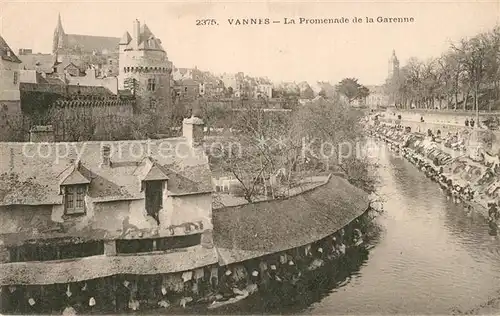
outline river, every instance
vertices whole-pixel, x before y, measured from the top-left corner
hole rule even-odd
[[[375,240],[367,258],[343,271],[339,271],[327,280],[314,280],[305,291],[298,293],[293,297],[279,298],[278,304],[274,298],[254,296],[238,304],[219,310],[218,313],[245,314],[263,313],[282,314],[448,314],[458,311],[465,312],[485,303],[490,297],[495,297],[500,289],[500,240],[489,235],[487,221],[478,214],[467,215],[462,206],[447,200],[437,184],[428,179],[412,165],[403,159],[389,155],[381,155],[378,161],[380,181],[379,192],[385,199],[384,212],[377,220],[381,232]]]

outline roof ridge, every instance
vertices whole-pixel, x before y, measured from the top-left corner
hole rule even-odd
[[[83,34],[68,34],[68,33],[64,35],[71,36],[89,37],[101,38],[114,39],[120,40],[120,37],[108,36],[95,35]]]

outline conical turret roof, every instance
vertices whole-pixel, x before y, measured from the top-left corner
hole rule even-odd
[[[122,45],[128,45],[126,44],[130,43],[131,39],[132,39],[130,33],[126,31],[121,38],[119,44]]]

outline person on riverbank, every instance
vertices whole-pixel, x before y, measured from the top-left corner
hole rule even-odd
[[[471,119],[470,124],[471,128],[474,128],[475,123],[474,119]]]
[[[497,203],[495,202],[492,202],[488,203],[489,208],[488,209],[489,220],[492,221],[497,221],[499,217],[499,211],[498,213]]]
[[[228,269],[227,269],[221,279],[219,283],[220,287],[220,292],[224,298],[229,298],[234,296],[233,289],[235,287],[235,283],[233,278],[232,275],[232,271]]]
[[[465,126],[468,127],[469,127],[469,121],[467,117],[465,121]]]

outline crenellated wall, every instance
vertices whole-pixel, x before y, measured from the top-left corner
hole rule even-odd
[[[124,100],[112,98],[101,98],[87,99],[81,98],[83,99],[67,100],[58,100],[53,106],[57,109],[62,109],[64,117],[86,117],[93,116],[95,117],[112,115],[127,116],[132,116],[135,104],[135,100]]]

